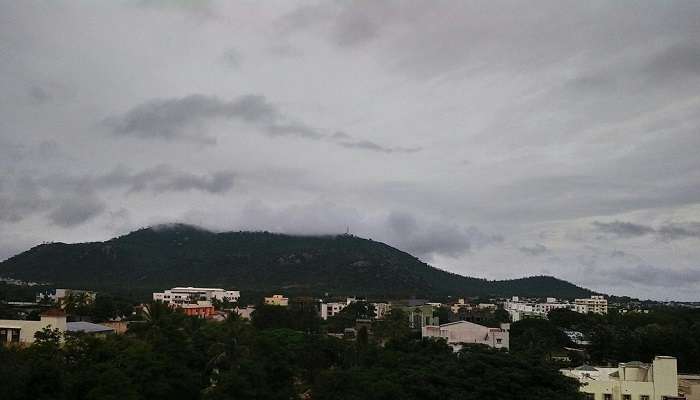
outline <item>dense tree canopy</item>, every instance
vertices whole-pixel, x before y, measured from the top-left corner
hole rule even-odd
[[[560,375],[555,368],[541,360],[533,360],[486,348],[473,347],[456,354],[443,342],[409,338],[406,316],[397,311],[374,329],[383,335],[381,340],[361,334],[356,341],[340,340],[327,335],[310,332],[276,308],[263,307],[252,324],[235,318],[220,322],[206,321],[174,312],[164,305],[157,303],[149,306],[142,321],[132,323],[127,334],[100,339],[81,335],[66,337],[62,344],[55,331],[42,331],[35,345],[27,348],[0,347],[0,398],[4,400],[27,399],[264,399],[297,399],[302,394],[314,399],[480,399],[494,397],[501,399],[579,399],[576,383]],[[280,324],[270,325],[272,315],[282,317]]]

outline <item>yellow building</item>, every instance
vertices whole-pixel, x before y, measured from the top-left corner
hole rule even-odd
[[[608,314],[608,303],[604,296],[594,295],[589,298],[581,299],[575,299],[574,311],[584,314],[592,313],[599,314]]]
[[[680,394],[684,395],[687,400],[700,400],[700,375],[681,374],[679,377],[679,390]]]
[[[578,379],[582,384],[580,390],[586,394],[587,400],[668,400],[678,398],[678,384],[677,363],[675,357],[656,356],[651,365],[635,361],[626,363],[620,363],[617,368],[582,366],[577,368],[560,370],[564,375]]]
[[[284,306],[288,306],[289,302],[288,298],[283,296],[283,295],[276,294],[271,297],[265,297],[264,300],[265,304],[269,305]]]
[[[66,331],[67,324],[65,313],[61,310],[56,310],[52,309],[42,313],[40,317],[40,321],[22,320],[0,320],[0,345],[5,344],[20,344],[28,345],[33,343],[35,339],[35,334],[45,328],[58,329],[62,333]]]

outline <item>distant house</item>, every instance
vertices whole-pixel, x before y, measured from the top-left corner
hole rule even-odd
[[[241,308],[237,307],[234,311],[239,315],[241,319],[250,320],[253,312],[255,311],[255,306],[251,305],[249,305],[244,308]]]
[[[40,315],[40,321],[18,320],[0,320],[0,344],[32,344],[35,340],[35,334],[45,328],[57,329],[61,332],[66,332],[66,315],[64,311],[56,309],[46,311]]]
[[[436,314],[436,307],[425,303],[421,305],[394,305],[392,302],[391,309],[398,309],[404,312],[408,318],[410,329],[421,329],[422,327],[434,325],[439,325],[440,321]],[[408,304],[412,304],[410,300]]]
[[[215,310],[214,307],[210,301],[198,301],[195,303],[191,303],[181,304],[176,307],[181,310],[186,316],[193,316],[201,318],[211,318],[214,314]]]
[[[344,302],[332,302],[328,303],[320,303],[320,316],[323,320],[327,320],[330,317],[332,317],[338,314],[346,307],[347,307],[348,303]]]
[[[482,344],[494,348],[501,349],[509,349],[509,334],[510,324],[501,324],[501,328],[492,328],[465,321],[458,321],[439,325],[431,325],[422,327],[422,338],[438,338],[445,339],[450,346],[456,351],[460,350],[464,344]]]
[[[265,297],[264,300],[265,304],[269,305],[282,306],[288,306],[289,302],[289,298],[285,297],[284,296],[279,294],[276,294],[270,297]]]
[[[563,375],[577,379],[581,384],[580,390],[584,393],[586,400],[669,400],[678,398],[679,388],[679,383],[677,371],[677,362],[674,357],[656,356],[651,364],[642,363],[637,361],[621,363],[616,367],[596,367],[585,365],[576,368],[560,370]]]
[[[153,300],[163,302],[172,305],[177,305],[187,303],[195,303],[198,301],[211,301],[216,300],[223,301],[236,302],[240,297],[240,291],[228,291],[221,288],[180,287],[176,287],[162,292],[157,292],[153,293]]]
[[[96,298],[96,292],[84,290],[66,289],[59,288],[52,291],[40,293],[36,295],[36,302],[39,303],[43,300],[48,300],[56,304],[63,309],[71,301],[81,302],[86,304],[90,304],[94,302]]]

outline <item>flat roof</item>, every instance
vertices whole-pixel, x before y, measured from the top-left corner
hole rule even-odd
[[[91,333],[110,332],[114,332],[114,329],[110,327],[83,321],[77,322],[68,322],[66,325],[66,331],[71,332],[82,332]]]

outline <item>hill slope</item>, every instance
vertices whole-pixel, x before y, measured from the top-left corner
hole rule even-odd
[[[162,227],[146,228],[103,242],[69,244],[55,243],[40,245],[0,263],[0,276],[32,281],[47,282],[59,287],[87,288],[121,292],[143,293],[179,285],[215,286],[239,289],[245,291],[267,291],[282,290],[288,293],[323,293],[396,296],[465,295],[509,295],[570,297],[590,295],[590,291],[551,277],[533,277],[514,280],[492,281],[461,276],[431,267],[412,256],[382,243],[351,236],[293,236],[263,232],[236,232],[214,233],[186,225],[170,225]]]

